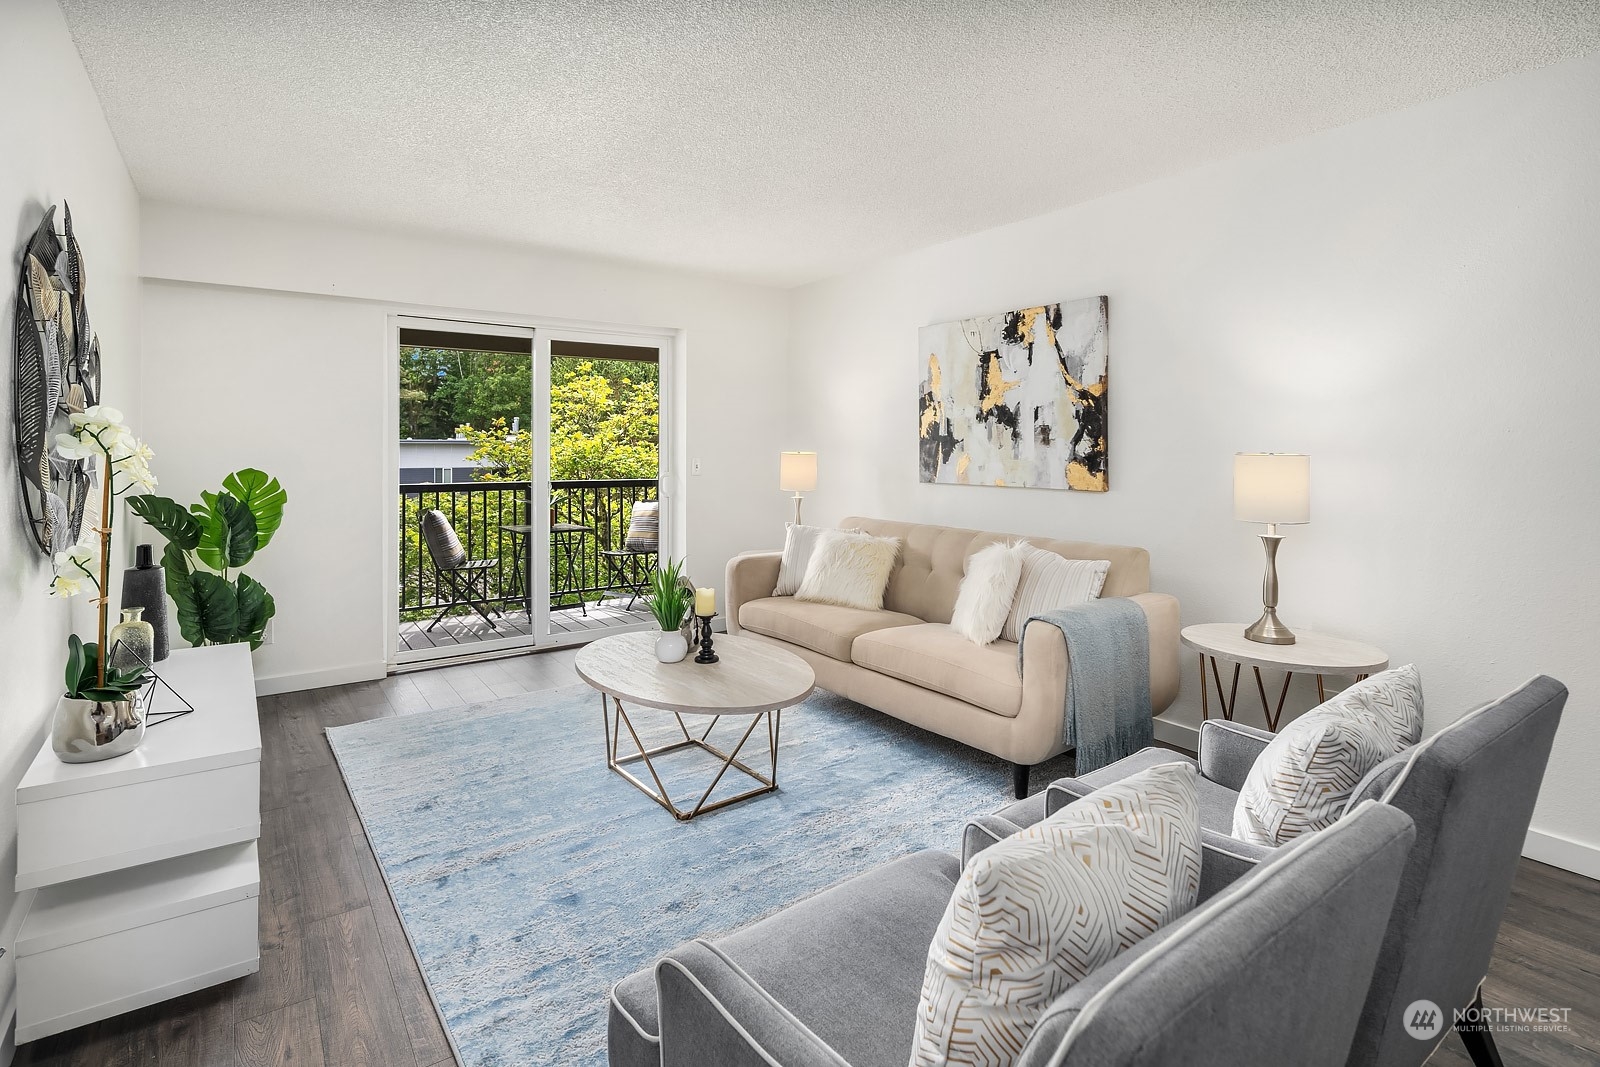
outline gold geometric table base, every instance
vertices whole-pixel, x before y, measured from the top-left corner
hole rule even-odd
[[[721,716],[712,716],[710,723],[698,737],[688,730],[680,713],[671,711],[683,735],[682,740],[650,748],[644,746],[620,700],[602,692],[603,719],[606,731],[608,767],[626,779],[672,814],[679,821],[687,821],[703,814],[777,790],[777,753],[781,723],[781,711],[766,711],[751,716],[750,724],[731,751],[725,751],[708,741]],[[672,800],[665,783],[655,767],[652,757],[688,748],[695,748],[717,757],[723,764],[692,808],[682,809]],[[769,747],[770,772],[764,775],[738,758],[740,751],[765,720]],[[731,767],[758,783],[757,787],[714,802],[708,802],[711,794]],[[632,740],[634,751],[619,755],[620,733],[625,725]],[[626,765],[643,762],[654,788],[628,770]]]

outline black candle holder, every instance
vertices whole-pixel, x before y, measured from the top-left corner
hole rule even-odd
[[[699,629],[698,641],[701,647],[693,662],[704,664],[719,662],[719,658],[713,649],[713,640],[712,621],[717,616],[714,612],[712,615],[696,616]]]

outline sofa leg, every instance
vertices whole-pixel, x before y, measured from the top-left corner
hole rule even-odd
[[[1455,1027],[1475,1067],[1504,1067],[1492,1034],[1484,1020],[1481,988],[1468,1014],[1469,1021],[1458,1022]]]
[[[1013,785],[1015,798],[1019,800],[1024,799],[1028,796],[1029,788],[1029,782],[1031,766],[1013,762]]]

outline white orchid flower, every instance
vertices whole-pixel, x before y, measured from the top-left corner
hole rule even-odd
[[[100,446],[90,437],[86,442],[82,437],[71,434],[57,434],[55,440],[56,450],[62,457],[70,459],[91,459],[101,454]]]
[[[64,551],[56,554],[54,561],[54,568],[57,575],[77,579],[87,576],[93,577],[98,559],[98,551],[97,536],[93,542],[88,539],[95,536],[92,531],[86,531],[84,538],[80,539],[79,543]]]
[[[115,428],[127,433],[127,427],[123,424],[124,416],[120,410],[106,405],[94,405],[79,413],[71,414],[70,419],[72,425],[81,427],[88,426]]]
[[[56,575],[52,580],[49,591],[50,596],[58,598],[66,598],[76,596],[86,591],[86,584],[83,580],[71,578],[65,575]]]

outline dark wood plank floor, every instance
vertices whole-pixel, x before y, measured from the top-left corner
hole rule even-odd
[[[322,731],[327,727],[385,716],[401,716],[576,683],[572,649],[401,675],[374,682],[260,700],[263,741],[261,971],[255,975],[21,1047],[15,1064],[60,1067],[268,1067],[432,1067],[453,1062],[448,1045]],[[1501,1034],[1499,1042],[1506,1066],[1600,1064],[1600,884],[1551,867],[1523,860],[1485,992],[1491,1006],[1572,1008],[1569,1033]],[[1429,1062],[1450,1067],[1470,1063],[1458,1039],[1452,1035]],[[996,806],[1004,802],[1010,781],[996,781]]]

